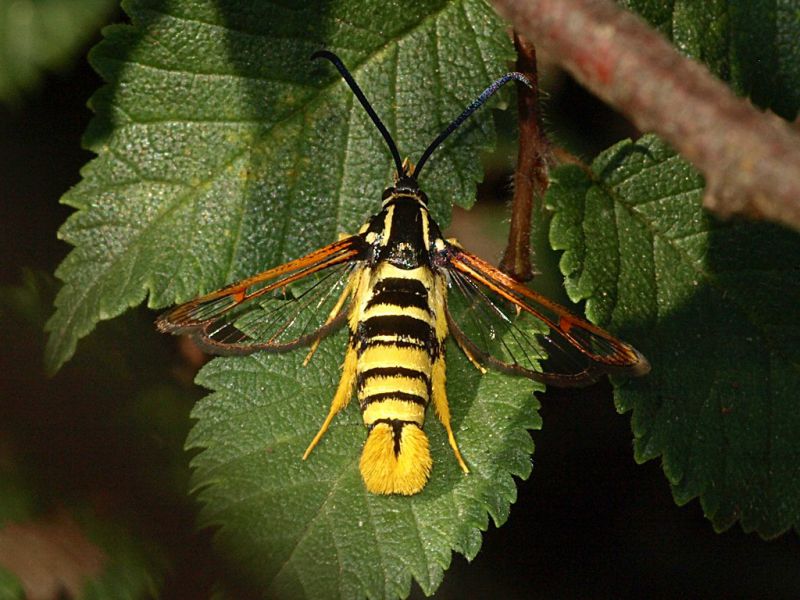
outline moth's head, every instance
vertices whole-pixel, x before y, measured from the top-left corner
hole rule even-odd
[[[427,196],[420,188],[415,175],[415,167],[407,157],[402,161],[401,171],[395,174],[394,180],[394,185],[384,190],[382,198],[385,206],[389,199],[410,198],[427,206],[428,200]]]
[[[397,175],[394,186],[386,190],[383,195],[384,205],[393,194],[395,198],[408,197],[416,198],[421,204],[427,205],[427,197],[419,189],[417,180],[424,165],[435,149],[451,134],[476,110],[499,89],[512,79],[532,87],[527,78],[519,72],[508,73],[495,81],[487,88],[457,117],[438,135],[422,154],[416,166],[412,165],[408,159],[403,160],[391,135],[370,104],[362,91],[338,56],[327,50],[319,50],[312,55],[312,59],[324,58],[332,62],[353,92],[385,140],[394,161]]]
[[[428,202],[428,197],[420,188],[417,181],[411,176],[405,175],[396,179],[393,186],[386,188],[381,196],[385,206],[389,202],[405,198],[410,198],[427,206]]]

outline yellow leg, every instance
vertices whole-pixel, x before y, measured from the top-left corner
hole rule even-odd
[[[352,278],[348,282],[332,310],[323,325],[323,327],[329,323],[338,316],[351,292],[352,284]],[[303,362],[304,368],[308,364],[321,343],[322,337],[318,337],[312,344]]]
[[[302,364],[304,367],[307,366],[310,361],[318,348],[321,342],[321,337],[318,337],[312,344]]]
[[[449,443],[461,468],[465,474],[470,472],[460,452],[451,427],[449,406],[447,400],[445,382],[446,384],[445,364],[444,357],[440,356],[434,363],[432,371],[432,398],[436,414],[447,432]]]
[[[341,379],[336,393],[331,404],[329,412],[325,420],[320,429],[306,450],[303,456],[303,460],[307,459],[313,449],[322,438],[336,414],[346,406],[351,398],[356,376],[356,371],[357,355],[354,347],[349,346],[345,357]]]
[[[461,349],[472,364],[475,368],[481,372],[481,374],[486,374],[487,370],[480,364],[472,353],[465,347],[460,344],[458,344]]]
[[[470,472],[460,452],[451,427],[449,407],[446,394],[446,376],[444,350],[444,343],[448,334],[446,299],[446,283],[442,275],[437,275],[435,280],[433,297],[434,301],[434,310],[436,317],[435,326],[437,342],[441,345],[442,351],[433,363],[431,376],[432,392],[432,399],[436,413],[447,433],[449,443],[461,468],[465,474]]]

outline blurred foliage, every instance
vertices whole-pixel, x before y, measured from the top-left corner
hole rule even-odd
[[[64,68],[78,58],[78,53],[86,42],[95,34],[118,4],[113,0],[0,0],[0,101],[9,104],[19,104],[24,93],[38,84],[45,72]]]
[[[86,597],[142,597],[146,589],[161,597],[249,598],[262,595],[272,549],[288,547],[268,506],[295,502],[274,466],[289,468],[286,481],[301,481],[300,466],[340,475],[345,484],[320,511],[309,492],[297,512],[310,514],[309,531],[273,585],[292,597],[318,567],[322,593],[420,596],[436,589],[449,567],[438,596],[567,597],[668,595],[799,597],[800,581],[794,535],[766,545],[736,528],[716,538],[701,522],[698,502],[678,511],[663,496],[663,477],[654,463],[631,467],[629,423],[612,413],[607,386],[574,393],[549,391],[540,410],[547,427],[538,433],[535,478],[519,483],[520,507],[508,513],[516,491],[507,474],[527,475],[532,444],[524,428],[538,426],[537,404],[527,391],[494,375],[479,383],[459,352],[450,349],[455,411],[465,410],[462,450],[489,455],[494,446],[512,453],[496,467],[502,487],[468,499],[454,493],[487,485],[491,477],[456,486],[452,458],[431,416],[438,480],[411,502],[360,496],[353,462],[364,430],[353,410],[341,416],[309,463],[258,460],[272,433],[314,430],[333,389],[342,338],[329,339],[309,369],[299,370],[296,356],[215,361],[204,369],[201,381],[216,391],[197,405],[192,445],[211,448],[199,456],[182,448],[191,427],[189,412],[202,393],[189,383],[203,360],[190,348],[153,334],[151,313],[127,310],[155,289],[154,304],[165,305],[330,241],[372,212],[392,169],[382,142],[329,65],[307,63],[307,55],[324,44],[342,53],[406,154],[415,155],[463,103],[504,68],[507,46],[489,12],[475,2],[426,2],[395,16],[385,5],[330,1],[310,10],[273,5],[265,18],[258,3],[128,2],[134,25],[114,26],[93,53],[92,63],[110,84],[96,93],[86,141],[98,155],[65,201],[81,209],[63,230],[67,240],[84,244],[72,261],[71,333],[51,356],[63,361],[76,339],[115,314],[128,313],[98,326],[53,380],[42,376],[43,325],[58,284],[46,275],[29,273],[1,289],[0,524],[73,523],[91,544],[115,559],[83,589]],[[796,280],[782,265],[797,258],[796,237],[768,227],[714,224],[699,211],[697,174],[654,140],[610,148],[587,171],[560,170],[549,200],[559,216],[553,231],[573,298],[586,301],[588,315],[619,330],[652,359],[653,375],[617,390],[617,408],[632,411],[637,461],[660,456],[674,497],[681,504],[696,496],[718,530],[736,521],[769,537],[797,523],[796,446],[789,400],[798,374],[791,366]],[[704,61],[756,103],[791,118],[798,106],[797,14],[788,3],[630,2],[687,53]],[[514,114],[485,111],[433,157],[424,185],[444,226],[453,201],[470,206],[481,170],[477,159],[500,122],[501,149],[483,159],[486,167],[509,160]],[[102,4],[85,1],[41,52],[35,35],[16,37],[29,58],[0,75],[12,100],[55,61],[48,58],[89,32]],[[607,146],[609,119],[584,100],[565,106],[556,87],[547,102],[553,136],[583,149]],[[27,237],[41,224],[35,206],[52,203],[46,196],[8,204],[12,224],[3,234],[33,256],[39,246]],[[23,15],[41,31],[53,3],[12,3],[1,14]],[[37,153],[56,164],[62,129],[44,126]],[[289,376],[310,390],[297,409],[273,385]],[[421,543],[418,550],[394,538],[435,532],[441,517],[448,542]],[[0,568],[0,596],[21,597],[21,579]],[[189,494],[189,461],[194,454],[203,515]],[[462,242],[497,227],[498,213],[484,209],[485,219]],[[481,193],[508,192],[507,176],[496,173]],[[212,546],[209,531],[195,532],[196,523],[226,524]],[[490,516],[509,525],[481,537]],[[360,534],[357,545],[344,549],[347,527]],[[57,170],[30,174],[42,182],[58,179]],[[343,571],[318,555],[345,556]],[[136,229],[163,216],[164,230]],[[294,29],[290,40],[279,35],[285,16]],[[474,560],[473,566],[450,554],[452,547]],[[4,180],[30,175],[17,165]],[[13,162],[28,167],[23,144]],[[297,235],[263,236],[286,226]],[[488,439],[500,430],[514,441]],[[610,229],[629,235],[607,240]],[[35,118],[22,137],[41,126]],[[377,518],[364,528],[364,513]]]
[[[0,341],[5,349],[0,366],[5,374],[0,434],[0,571],[10,587],[0,588],[0,595],[11,592],[21,579],[30,597],[56,597],[61,587],[75,593],[77,585],[83,598],[139,598],[156,594],[165,570],[164,548],[152,540],[158,537],[157,511],[166,508],[163,503],[180,501],[187,510],[192,506],[186,498],[188,473],[182,448],[193,391],[173,385],[167,390],[165,382],[171,379],[165,352],[125,353],[125,343],[140,347],[153,343],[149,318],[130,316],[97,333],[72,364],[54,379],[42,378],[43,326],[57,286],[50,275],[26,271],[21,285],[0,287]],[[15,568],[16,577],[1,569]]]

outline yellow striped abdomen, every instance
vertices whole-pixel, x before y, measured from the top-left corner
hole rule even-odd
[[[352,316],[357,328],[355,338],[357,359],[356,370],[357,395],[364,422],[369,431],[360,462],[361,472],[368,490],[373,493],[410,495],[421,491],[428,479],[432,463],[427,436],[422,430],[426,408],[431,399],[433,364],[441,342],[437,339],[436,322],[431,300],[434,278],[429,268],[401,269],[385,262],[371,276],[372,281],[357,308],[358,314]]]

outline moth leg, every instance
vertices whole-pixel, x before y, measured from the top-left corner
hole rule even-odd
[[[356,372],[357,356],[355,345],[351,343],[348,347],[343,365],[343,370],[337,391],[333,399],[327,416],[321,427],[307,448],[303,456],[303,460],[307,459],[311,452],[321,439],[335,416],[339,411],[346,407],[351,397],[356,378]]]
[[[322,328],[329,324],[338,316],[350,294],[353,280],[351,279],[345,287],[342,293],[327,318]],[[312,344],[303,362],[303,367],[307,366],[320,344],[323,336],[319,335]]]
[[[451,427],[451,417],[446,394],[446,378],[445,343],[448,333],[448,316],[446,301],[446,282],[442,276],[438,275],[435,280],[434,287],[434,304],[436,341],[439,346],[439,351],[433,359],[431,374],[431,392],[432,400],[436,414],[446,430],[449,443],[464,474],[470,472],[461,454]]]
[[[480,363],[471,351],[466,345],[461,343],[461,338],[457,335],[452,335],[459,347],[464,353],[473,366],[482,374],[486,374],[487,372],[486,368],[482,365]]]
[[[459,465],[464,473],[469,473],[469,469],[466,464],[461,454],[451,427],[449,406],[446,395],[446,385],[445,361],[443,356],[439,356],[435,361],[432,370],[432,399],[437,416],[447,432],[448,440]]]

